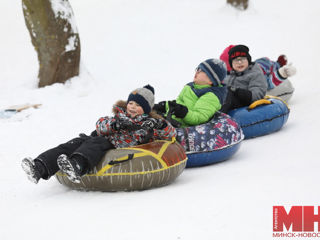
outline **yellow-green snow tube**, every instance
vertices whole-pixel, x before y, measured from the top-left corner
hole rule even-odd
[[[157,141],[133,147],[109,150],[96,168],[82,178],[80,183],[72,183],[65,175],[59,172],[55,175],[60,183],[73,189],[82,190],[107,191],[123,191],[144,190],[169,184],[179,176],[185,168],[187,159],[185,152],[182,146],[174,140],[172,141]]]

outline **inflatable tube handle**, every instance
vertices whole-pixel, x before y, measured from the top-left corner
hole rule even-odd
[[[272,98],[277,99],[281,101],[286,105],[288,109],[290,109],[286,101],[281,98],[276,96],[267,95],[266,94],[265,99],[269,99]]]
[[[133,159],[134,158],[134,154],[128,154],[128,158],[123,160],[113,160],[108,163],[109,165],[113,165],[122,163]]]
[[[259,106],[264,105],[272,104],[272,101],[265,99],[262,99],[258,100],[254,102],[250,105],[248,106],[247,110],[249,111]]]

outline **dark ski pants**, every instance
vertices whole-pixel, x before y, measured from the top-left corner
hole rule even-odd
[[[62,154],[64,154],[71,158],[77,155],[83,157],[86,161],[90,170],[97,165],[101,160],[107,150],[114,148],[114,147],[107,138],[100,136],[88,136],[84,134],[81,134],[80,137],[75,138],[54,148],[48,150],[40,154],[34,161],[40,161],[46,168],[48,175],[45,179],[47,179],[54,175],[59,169],[57,162],[57,158]]]
[[[236,108],[245,107],[243,106],[248,106],[247,104],[243,103],[240,99],[235,96],[234,92],[233,92],[229,90],[228,91],[225,101],[220,110],[220,112],[227,113],[231,110]]]

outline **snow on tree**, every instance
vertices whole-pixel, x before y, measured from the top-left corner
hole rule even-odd
[[[39,81],[38,86],[42,87],[56,83],[63,83],[72,77],[79,75],[80,53],[80,40],[73,13],[71,6],[67,0],[22,0],[22,4],[25,21],[31,37],[32,43],[38,55],[39,65],[39,71],[38,75]]]

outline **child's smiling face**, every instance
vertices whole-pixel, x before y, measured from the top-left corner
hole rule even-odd
[[[127,106],[126,110],[128,114],[129,114],[131,118],[133,118],[139,115],[142,115],[144,112],[143,108],[137,103],[134,101],[129,101],[127,105]]]
[[[238,57],[232,60],[232,68],[237,72],[242,72],[248,68],[249,64],[248,59],[245,57]]]
[[[193,82],[196,84],[201,85],[212,85],[212,82],[211,81],[205,72],[204,73],[201,69],[197,69],[195,74]]]

